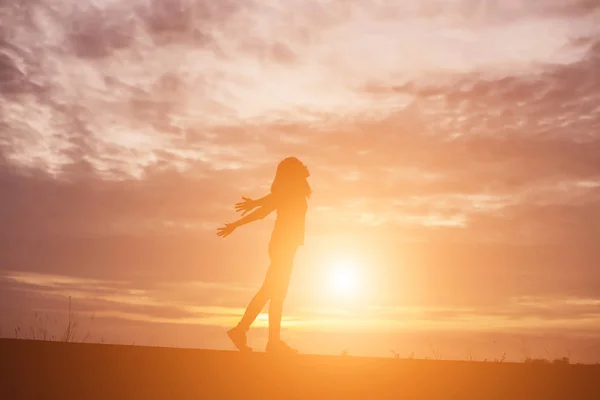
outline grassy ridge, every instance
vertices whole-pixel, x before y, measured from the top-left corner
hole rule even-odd
[[[600,367],[591,365],[500,363],[484,363],[464,361],[439,361],[302,355],[287,359],[277,359],[263,353],[244,355],[237,352],[43,341],[0,339],[0,399],[221,399],[228,398],[251,399],[375,399],[379,398],[456,399],[600,399]]]

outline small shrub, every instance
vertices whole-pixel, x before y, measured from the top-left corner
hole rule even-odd
[[[51,334],[48,328],[49,316],[47,315],[44,317],[37,312],[33,312],[33,321],[28,331],[23,331],[19,325],[14,329],[15,339],[26,339],[46,341],[54,341],[58,339],[55,336]],[[67,342],[74,342],[79,325],[79,316],[74,313],[72,309],[72,300],[70,295],[68,301],[68,316],[67,325],[63,333],[60,337],[60,341]],[[95,315],[92,315],[90,319],[90,326],[86,334],[81,341],[83,342],[87,341],[90,335],[91,327],[94,321]],[[55,318],[52,323],[58,323]]]
[[[568,357],[564,357],[562,358],[553,360],[552,363],[554,365],[568,365],[570,364],[570,360]]]
[[[468,357],[469,361],[474,361],[474,359],[471,348],[469,346],[468,351]]]

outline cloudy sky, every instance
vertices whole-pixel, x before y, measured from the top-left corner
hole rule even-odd
[[[422,357],[466,358],[467,349],[476,349],[478,358],[541,356],[568,356],[585,361],[600,361],[600,33],[600,2],[593,0],[427,0],[413,3],[387,0],[247,0],[80,0],[34,0],[19,2],[1,0],[0,7],[0,335],[26,337],[42,325],[32,313],[48,317],[47,328],[59,336],[71,295],[82,337],[88,329],[93,341],[230,349],[222,329],[234,325],[265,274],[271,219],[244,227],[225,240],[214,235],[218,226],[237,217],[232,205],[242,196],[258,197],[267,193],[279,160],[295,155],[309,166],[314,193],[309,204],[306,244],[298,254],[286,307],[283,337],[306,352],[342,352],[388,356],[389,349]],[[353,265],[358,283],[352,293],[337,293],[329,275],[340,262]],[[265,344],[266,315],[261,315],[250,337],[256,348]]]

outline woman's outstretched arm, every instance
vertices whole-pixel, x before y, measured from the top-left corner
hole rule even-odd
[[[255,200],[246,197],[242,197],[243,202],[236,203],[235,208],[238,213],[243,211],[242,216],[246,215],[249,212],[255,208],[262,206],[269,202],[270,197],[271,199],[271,194],[269,194],[257,200]]]
[[[223,227],[218,229],[217,235],[224,238],[231,234],[237,228],[244,225],[255,221],[261,219],[263,219],[276,209],[275,205],[271,202],[265,202],[265,205],[262,206],[248,215],[232,223],[227,224]]]

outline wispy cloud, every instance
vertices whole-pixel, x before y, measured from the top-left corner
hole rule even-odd
[[[542,130],[591,123],[547,110],[558,105],[556,96],[586,75],[540,71],[540,65],[567,65],[569,70],[593,70],[593,60],[586,56],[589,46],[571,44],[574,39],[596,35],[598,10],[589,2],[572,2],[567,6],[559,2],[533,6],[521,1],[493,5],[470,1],[431,2],[415,7],[386,2],[345,3],[339,2],[232,2],[180,1],[167,7],[164,2],[97,3],[84,2],[76,6],[40,1],[18,6],[4,5],[3,12],[24,22],[8,25],[3,32],[3,120],[13,134],[3,137],[11,144],[8,158],[21,165],[36,166],[58,173],[74,162],[89,164],[105,177],[127,175],[141,177],[145,169],[163,160],[186,169],[191,160],[222,164],[231,145],[216,145],[216,129],[222,126],[251,128],[246,136],[268,138],[259,132],[266,121],[320,121],[395,115],[411,103],[404,125],[431,119],[424,128],[446,134],[466,134],[497,127],[516,100],[520,107],[510,121],[503,121],[501,130],[531,130],[521,115],[533,106],[544,111]],[[437,75],[446,83],[425,99],[418,93],[375,99],[356,89],[364,86],[392,88],[403,85],[429,85]],[[594,104],[594,88],[587,79],[589,98],[577,95],[578,107]],[[232,166],[249,156],[246,151],[228,162]],[[568,11],[585,10],[586,14],[555,14]],[[217,158],[206,154],[211,147],[216,150]]]
[[[495,331],[507,333],[521,332],[533,328],[566,332],[596,332],[600,321],[600,314],[597,309],[600,299],[573,297],[516,297],[500,307],[479,307],[399,306],[389,305],[369,306],[365,305],[357,308],[335,307],[314,309],[302,307],[291,309],[283,322],[284,327],[295,330],[311,330],[334,331],[350,329],[356,331],[455,331],[484,332]],[[27,291],[36,295],[56,300],[70,296],[80,309],[101,318],[113,318],[154,323],[188,324],[230,326],[243,314],[244,309],[239,307],[214,305],[214,293],[230,292],[229,301],[233,299],[231,292],[240,291],[245,295],[251,294],[250,288],[202,282],[158,284],[151,288],[137,289],[124,282],[113,282],[29,273],[4,274],[2,280],[13,284],[14,289]],[[268,317],[264,314],[257,320],[257,326],[266,326]],[[45,311],[60,312],[64,310],[45,307]]]

